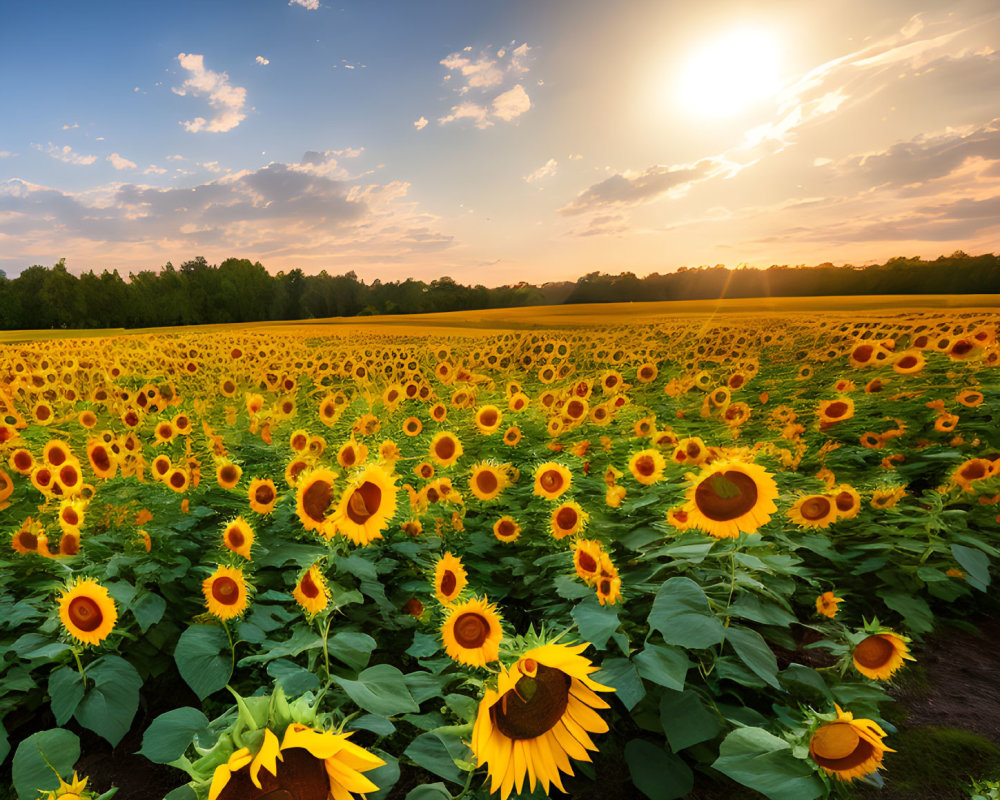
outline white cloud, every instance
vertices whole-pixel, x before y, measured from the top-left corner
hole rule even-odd
[[[288,4],[289,6],[294,5],[298,5],[309,10],[319,10],[319,0],[290,0]]]
[[[414,127],[418,130],[422,130],[428,123],[428,121],[423,115],[419,119],[413,122]]]
[[[554,158],[550,158],[546,163],[522,179],[530,183],[555,175],[558,166],[557,162]]]
[[[505,121],[509,121],[519,116],[531,108],[530,99],[523,87],[519,84],[511,89],[497,96],[492,103],[492,115]]]
[[[14,156],[14,154],[10,151],[2,150],[4,151],[0,151],[0,158],[10,158]]]
[[[179,64],[191,74],[180,87],[175,87],[171,90],[178,95],[207,96],[209,104],[216,113],[210,120],[200,117],[180,123],[190,132],[226,132],[236,127],[246,116],[242,111],[246,101],[246,88],[231,86],[228,73],[217,73],[204,67],[204,55],[180,53],[177,57]]]
[[[472,102],[464,102],[451,108],[449,114],[438,119],[439,124],[446,124],[453,121],[461,119],[472,119],[476,127],[482,129],[492,126],[494,124],[488,119],[489,111],[487,108]]]
[[[79,124],[78,123],[75,123],[71,124],[65,124],[62,126],[62,130],[67,130],[79,128]]]
[[[31,144],[34,148],[46,153],[53,158],[60,161],[77,165],[92,165],[97,159],[97,155],[88,155],[84,156],[74,152],[69,145],[60,148],[49,141],[46,148],[36,144]]]
[[[154,164],[143,170],[142,174],[163,174],[167,172],[167,170],[159,167]]]
[[[125,158],[115,152],[108,156],[106,160],[112,164],[116,170],[135,169],[137,165],[136,163]]]
[[[439,62],[452,72],[458,71],[468,81],[463,90],[468,92],[468,88],[490,87],[498,85],[503,81],[504,71],[496,66],[497,62],[484,56],[474,60],[454,52]]]
[[[258,55],[255,60],[257,64],[264,66],[268,65],[270,62],[270,60],[262,56]]]
[[[165,160],[174,160],[181,161],[186,160],[184,156],[177,154],[172,155],[168,155]]]

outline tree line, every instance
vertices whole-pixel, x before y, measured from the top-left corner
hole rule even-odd
[[[200,256],[176,268],[169,262],[160,269],[130,273],[127,280],[117,271],[70,273],[63,258],[51,268],[34,265],[10,280],[0,271],[0,330],[49,328],[125,328],[451,311],[550,304],[800,296],[1000,293],[1000,256],[989,254],[974,256],[959,251],[933,260],[899,257],[867,267],[820,265],[774,265],[768,268],[684,267],[667,274],[654,273],[641,279],[629,271],[615,275],[594,271],[574,281],[494,287],[462,285],[447,276],[428,282],[417,280],[366,283],[354,273],[306,275],[300,268],[271,274],[258,262],[233,258],[211,266]]]

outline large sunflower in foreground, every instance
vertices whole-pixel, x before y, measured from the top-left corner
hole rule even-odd
[[[266,798],[294,798],[298,800],[354,800],[353,795],[379,791],[378,787],[362,774],[383,765],[382,759],[349,741],[350,734],[317,731],[304,723],[292,722],[286,729],[280,744],[274,732],[267,727],[258,752],[253,756],[247,747],[235,751],[226,762],[216,768],[208,793],[208,800],[262,800]]]
[[[109,636],[117,619],[117,611],[114,601],[110,596],[108,590],[92,578],[76,579],[62,593],[58,600],[60,620],[69,634],[80,643],[96,645]]]
[[[350,482],[342,495],[334,517],[338,532],[346,536],[356,545],[367,545],[378,538],[382,538],[382,533],[397,510],[395,477],[376,465],[370,465]]]
[[[777,508],[774,501],[778,494],[778,488],[772,476],[760,465],[736,460],[714,462],[700,473],[686,492],[687,502],[684,507],[690,524],[717,538],[737,538],[740,532],[752,533],[768,522]]]
[[[486,689],[473,728],[471,745],[479,766],[488,765],[491,793],[500,792],[501,800],[505,800],[513,792],[521,794],[527,782],[532,792],[538,782],[547,794],[551,783],[564,792],[560,772],[574,775],[569,758],[590,761],[587,750],[598,750],[588,734],[607,732],[608,725],[595,710],[610,707],[595,692],[613,690],[587,677],[598,668],[580,654],[589,645],[585,643],[576,646],[549,644],[531,649],[509,670],[501,666],[496,689]]]
[[[498,660],[499,654],[499,647],[503,637],[500,617],[494,604],[490,604],[486,599],[471,598],[465,602],[451,606],[447,617],[441,627],[441,633],[447,655],[457,662],[471,666],[485,667],[487,663]]]
[[[845,712],[835,705],[837,716],[835,720],[816,729],[811,737],[809,745],[810,756],[825,772],[843,781],[850,781],[873,773],[881,768],[884,752],[895,752],[884,745],[882,740],[886,735],[885,731],[873,721],[868,719],[854,719],[852,712]]]

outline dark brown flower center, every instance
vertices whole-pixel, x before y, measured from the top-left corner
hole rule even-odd
[[[854,505],[854,498],[848,491],[841,491],[836,497],[835,503],[838,510],[844,512],[851,510]]]
[[[599,592],[603,595],[607,596],[611,594],[611,584],[610,580],[606,579],[601,579],[599,586]]]
[[[577,523],[579,516],[576,510],[571,507],[563,507],[556,513],[556,525],[562,530],[572,530]]]
[[[238,480],[238,474],[236,468],[230,464],[222,468],[220,472],[220,476],[224,484],[235,484]]]
[[[245,543],[246,539],[241,530],[238,527],[234,526],[227,531],[227,536],[229,543],[232,548],[239,548]]]
[[[75,535],[69,534],[64,534],[60,541],[60,552],[66,555],[76,555],[79,551],[79,539]]]
[[[976,480],[982,478],[986,472],[985,468],[981,462],[976,461],[963,468],[961,473],[963,478],[970,480]]]
[[[276,762],[277,775],[273,775],[265,768],[260,770],[258,776],[261,786],[260,790],[252,783],[248,766],[233,772],[229,781],[218,796],[218,800],[326,800],[330,795],[330,779],[324,766],[324,760],[316,757],[304,748],[293,747],[281,751],[282,759]]]
[[[848,405],[842,401],[835,401],[827,406],[825,414],[829,418],[839,418],[845,415],[848,410]]]
[[[302,506],[307,516],[318,522],[323,522],[325,514],[331,503],[332,497],[332,485],[324,480],[315,480],[303,491]]]
[[[477,488],[484,494],[492,494],[498,487],[499,483],[496,475],[492,470],[486,469],[477,472],[475,479]]]
[[[831,508],[831,504],[828,498],[821,496],[813,496],[804,501],[800,507],[800,513],[806,519],[812,521],[822,519],[830,513]]]
[[[868,637],[856,646],[853,652],[853,658],[864,667],[871,669],[877,669],[883,666],[888,662],[894,651],[892,644],[886,639],[878,635]]]
[[[516,526],[512,521],[504,519],[500,521],[497,527],[497,531],[500,536],[505,538],[513,536],[516,531]]]
[[[24,471],[30,468],[32,464],[32,456],[25,450],[18,450],[14,456],[14,464],[16,468],[21,471]]]
[[[37,536],[28,529],[23,529],[18,532],[18,541],[23,548],[30,550],[36,550],[38,545]]]
[[[534,677],[524,676],[519,679],[514,690],[509,691],[490,709],[491,721],[503,735],[514,740],[521,740],[537,738],[553,728],[563,716],[567,709],[571,679],[569,675],[557,669],[538,664]]]
[[[440,591],[444,596],[449,597],[454,593],[457,586],[457,577],[455,573],[450,570],[445,570],[441,578]]]
[[[361,486],[354,490],[347,505],[347,515],[352,522],[361,525],[377,513],[381,505],[382,491],[378,485],[370,481],[365,481]]]
[[[455,440],[450,437],[444,437],[435,444],[435,450],[438,457],[443,460],[448,460],[453,456],[456,450],[456,445]]]
[[[585,573],[591,574],[596,572],[598,565],[596,560],[588,552],[580,550],[577,555],[577,563],[581,571]]]
[[[68,615],[71,622],[76,628],[85,632],[91,632],[97,629],[103,623],[103,614],[97,602],[90,597],[78,596],[71,600],[68,607]]]
[[[211,591],[215,600],[224,605],[235,605],[239,600],[239,587],[236,581],[229,577],[225,576],[217,577],[213,582]]]
[[[346,446],[342,452],[342,461],[345,466],[352,466],[357,460],[356,452],[353,446]]]
[[[635,468],[638,473],[643,476],[648,477],[654,474],[656,466],[653,458],[649,455],[643,455],[635,462]]]
[[[275,493],[271,486],[267,484],[262,485],[257,487],[255,491],[255,499],[258,504],[263,505],[269,505],[274,499]]]
[[[185,485],[186,479],[185,475],[182,472],[178,471],[172,474],[169,479],[170,484],[175,488],[181,488]]]
[[[300,590],[307,598],[315,598],[320,595],[320,590],[319,588],[313,579],[311,569],[304,574],[304,575],[300,583]]]
[[[68,456],[67,452],[60,447],[56,446],[50,452],[48,458],[49,463],[53,466],[59,466],[65,462]]]
[[[75,466],[68,464],[63,466],[59,473],[59,479],[64,486],[71,487],[76,485],[79,479],[79,473]]]
[[[550,493],[559,491],[562,487],[564,483],[564,478],[558,471],[551,469],[542,473],[539,479],[539,482],[542,489]]]
[[[484,427],[492,427],[496,425],[498,421],[498,413],[493,409],[487,409],[482,411],[479,417],[480,424]]]
[[[694,498],[696,506],[703,515],[714,521],[728,521],[736,519],[748,512],[755,506],[758,498],[758,487],[753,478],[739,471],[729,470],[714,475],[700,482],[696,488]]]
[[[454,624],[453,631],[456,642],[463,648],[477,648],[482,646],[489,636],[490,628],[488,621],[479,613],[467,612],[459,615]]]
[[[871,360],[874,350],[872,346],[867,343],[856,348],[855,349],[852,354],[854,360],[859,363],[865,363]]]

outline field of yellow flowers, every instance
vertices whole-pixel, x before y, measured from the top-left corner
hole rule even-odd
[[[699,775],[776,800],[828,798],[856,781],[876,785],[895,730],[885,721],[886,687],[939,617],[963,617],[987,590],[1000,543],[1000,316],[989,308],[767,310],[745,304],[721,312],[705,303],[668,316],[648,303],[605,309],[519,309],[504,327],[493,311],[439,319],[187,329],[92,338],[9,336],[0,347],[0,766],[20,800],[106,797],[76,767],[96,735],[114,747],[131,734],[147,760],[177,768],[170,800],[529,797],[583,792],[591,781],[655,800],[685,798]]]

